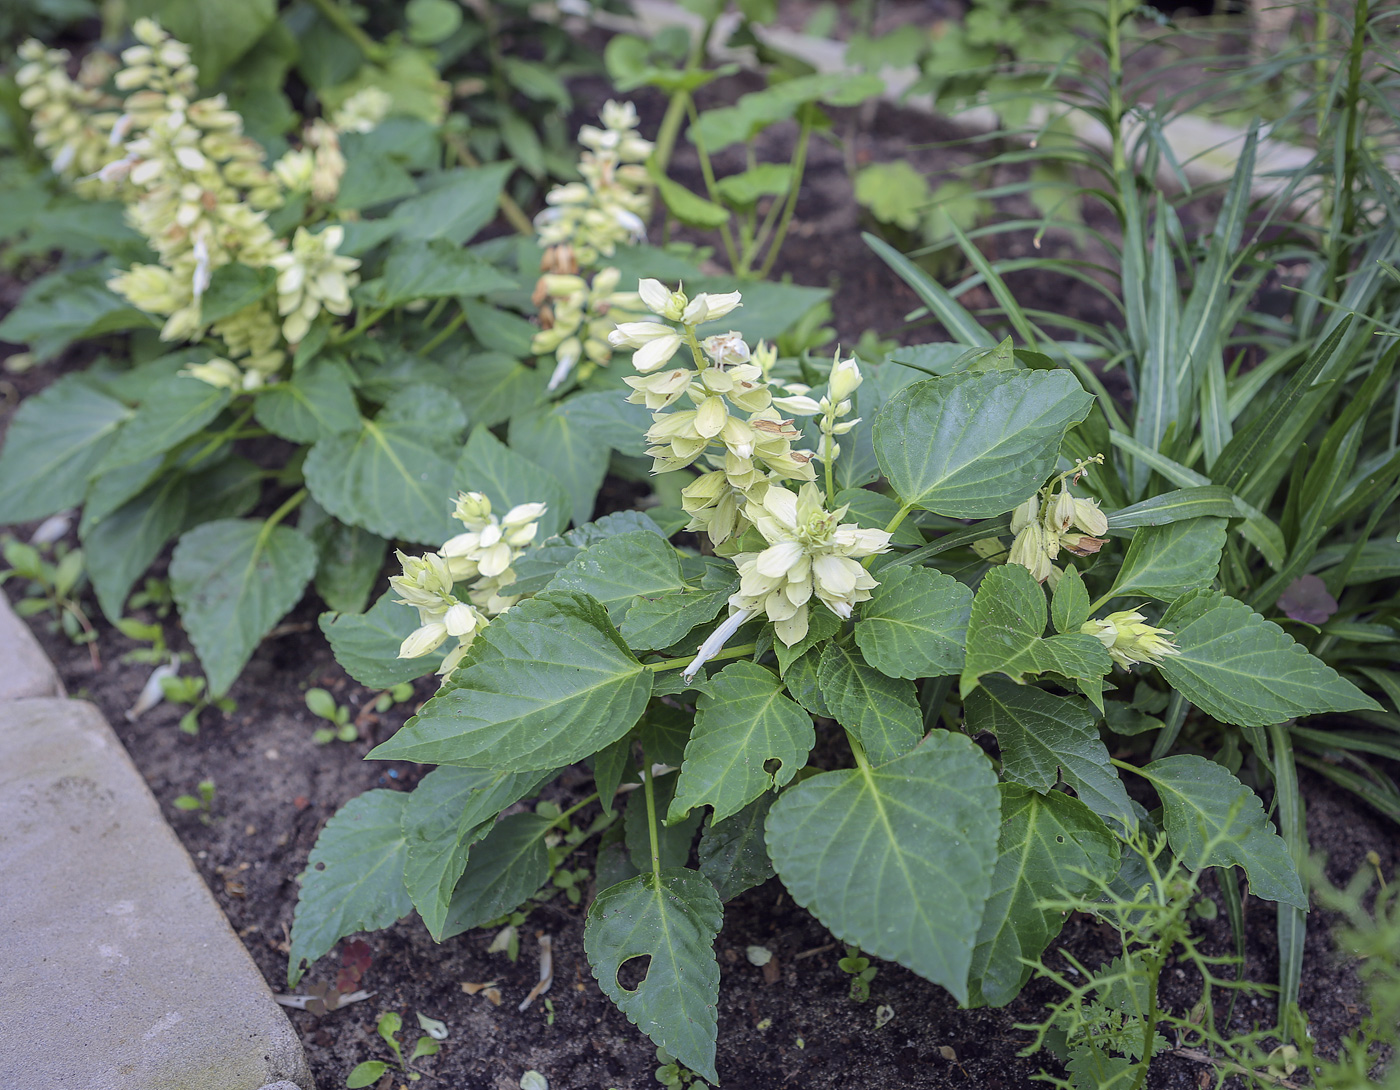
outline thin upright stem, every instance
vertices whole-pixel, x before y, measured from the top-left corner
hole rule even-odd
[[[812,126],[809,114],[805,113],[792,163],[792,173],[788,198],[784,208],[783,215],[758,274],[758,279],[765,279],[770,273],[780,251],[794,215],[804,173]]]
[[[417,351],[421,354],[426,355],[435,349],[448,339],[463,323],[466,317],[465,311],[459,310],[440,331]]]
[[[498,206],[505,217],[520,234],[531,237],[536,233],[534,224],[518,203],[503,189],[498,198]],[[444,138],[463,165],[472,168],[481,166],[480,162],[458,134],[446,134]]]
[[[313,7],[337,30],[346,37],[350,39],[366,58],[376,62],[384,60],[387,55],[386,48],[372,39],[334,0],[312,0]]]
[[[653,784],[654,772],[643,753],[643,783],[646,804],[653,876],[659,888],[660,880],[660,863],[659,838]]]
[[[692,99],[688,104],[687,113],[691,124],[694,143],[708,197],[714,203],[722,205],[711,161],[698,130],[698,114]],[[737,275],[741,275],[741,258],[734,244],[730,225],[726,221],[719,229],[731,269]],[[747,268],[748,261],[746,254],[742,267]]]

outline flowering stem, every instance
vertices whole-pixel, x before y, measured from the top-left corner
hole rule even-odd
[[[702,372],[708,368],[709,364],[701,348],[693,326],[684,325],[684,336],[693,356],[698,371]]]
[[[722,660],[742,657],[752,653],[756,650],[756,644],[752,643],[721,650],[710,656],[708,661]],[[680,658],[645,664],[647,668],[657,673],[685,667],[693,660],[688,658]]]
[[[834,506],[834,498],[835,494],[834,481],[833,451],[834,440],[830,430],[825,430],[823,439],[824,453],[823,457],[825,480],[826,499],[828,508]]]
[[[763,264],[758,273],[758,279],[766,279],[775,263],[794,215],[803,176],[812,124],[810,118],[810,112],[804,111],[804,117],[792,163],[792,173],[788,199],[784,208],[783,216],[771,243]]]
[[[914,506],[910,504],[904,504],[896,513],[883,530],[887,533],[892,533],[898,528]]]
[[[361,317],[354,327],[347,331],[343,331],[332,337],[330,343],[334,345],[339,345],[357,336],[380,319],[390,311],[391,307],[381,307],[372,309]]]
[[[647,813],[653,876],[659,887],[660,879],[660,863],[658,830],[653,785],[654,773],[650,764],[646,762],[646,756],[643,752],[643,782]]]
[[[707,193],[711,201],[717,204],[722,204],[711,162],[698,129],[698,115],[692,98],[687,104],[687,110],[691,126],[691,132]],[[746,274],[750,263],[747,257],[742,262],[734,244],[729,222],[720,225],[720,233],[732,272],[741,277]]]
[[[1091,615],[1096,612],[1110,601],[1114,596],[1111,592],[1102,596],[1091,605],[1089,611]]]

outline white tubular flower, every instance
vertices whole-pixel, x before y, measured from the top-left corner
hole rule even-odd
[[[814,415],[822,411],[821,407],[817,401],[805,394],[798,394],[789,396],[773,398],[771,404],[782,412],[797,416],[807,416]]]
[[[701,344],[705,353],[714,364],[720,367],[728,367],[749,362],[751,354],[749,347],[738,332],[731,331],[706,338]]]
[[[238,391],[242,390],[244,385],[244,376],[242,371],[237,365],[226,359],[214,358],[204,363],[190,365],[182,370],[180,374],[198,379],[212,386]]]
[[[344,237],[344,228],[338,225],[325,228],[315,236],[300,226],[295,233],[291,249],[274,257],[269,263],[277,271],[278,311],[284,317],[283,336],[294,345],[306,336],[312,322],[322,309],[336,315],[348,314],[351,308],[349,291],[359,279],[352,271],[361,264],[357,259],[335,254]]]
[[[735,611],[702,643],[693,659],[682,671],[682,678],[688,682],[693,679],[703,665],[721,651],[725,642],[754,614],[752,610],[741,609]]]
[[[397,657],[401,659],[414,659],[430,653],[442,644],[449,635],[447,627],[443,622],[431,621],[421,626],[402,641]]]
[[[1127,669],[1138,663],[1160,664],[1164,657],[1180,654],[1180,649],[1175,643],[1164,638],[1171,635],[1170,631],[1147,624],[1145,616],[1136,611],[1119,611],[1101,619],[1086,621],[1079,631],[1094,636],[1100,640],[1114,661]]]
[[[741,305],[741,293],[737,291],[719,295],[713,295],[702,293],[688,302],[680,319],[684,324],[694,326],[726,316]]]
[[[1073,470],[1061,475],[1014,509],[1010,521],[1010,528],[1015,536],[1006,561],[1026,567],[1039,582],[1049,582],[1052,591],[1062,572],[1052,563],[1063,549],[1081,557],[1096,554],[1106,541],[1102,536],[1108,529],[1107,517],[1100,511],[1096,501],[1073,498],[1069,491],[1066,479],[1080,475],[1086,463],[1081,461]]]
[[[612,347],[626,347],[634,350],[632,361],[635,369],[644,374],[654,371],[670,360],[683,344],[682,338],[670,326],[653,322],[623,322],[607,337]]]
[[[1098,500],[1074,498],[1073,503],[1074,510],[1073,522],[1090,535],[1096,538],[1102,538],[1108,531],[1108,519],[1099,508]]]
[[[741,576],[740,590],[729,599],[732,611],[764,612],[774,624],[777,637],[790,647],[807,634],[809,600],[814,596],[840,617],[849,617],[855,604],[867,600],[878,583],[857,561],[888,550],[890,534],[839,522],[848,508],[827,512],[819,488],[807,483],[797,495],[783,487],[770,487],[760,500],[750,500],[745,509],[748,518],[770,545],[760,553],[738,554],[733,558]]]
[[[680,320],[688,303],[686,295],[681,291],[673,292],[657,279],[641,279],[638,285],[638,293],[643,303],[651,312],[671,321]]]
[[[686,393],[696,373],[686,368],[675,368],[667,371],[659,371],[643,377],[628,376],[623,379],[635,391],[625,399],[632,404],[645,404],[648,409],[658,411],[671,405]]]

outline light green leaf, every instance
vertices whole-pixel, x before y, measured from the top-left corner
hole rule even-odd
[[[973,593],[966,586],[950,576],[928,568],[903,566],[884,570],[870,600],[861,606],[860,618],[854,629],[855,639],[865,659],[888,676],[914,680],[961,672]]]
[[[609,538],[581,552],[558,572],[547,589],[581,592],[590,595],[605,606],[613,623],[621,626],[638,595],[654,596],[682,590],[685,586],[676,550],[663,538],[652,532],[640,530]]]
[[[754,204],[763,196],[780,196],[786,194],[791,183],[792,169],[789,164],[761,163],[748,170],[720,179],[716,185],[721,198],[733,205],[746,207]]]
[[[571,520],[577,525],[588,522],[593,514],[596,498],[612,454],[606,436],[588,425],[586,419],[575,418],[576,407],[567,399],[513,418],[508,426],[508,441],[512,449],[552,474],[562,483],[572,498]]]
[[[712,1083],[718,1082],[714,1059],[717,1034],[717,1004],[720,974],[712,946],[722,924],[723,908],[712,884],[696,871],[671,867],[658,875],[643,874],[603,890],[589,909],[584,938],[585,952],[601,988],[638,1028],[678,1061]],[[622,965],[634,958],[647,958],[646,978],[634,989],[624,988],[617,977]]]
[[[361,526],[389,539],[399,538],[436,547],[461,528],[449,517],[454,471],[449,455],[465,422],[457,403],[433,386],[419,385],[404,388],[388,402],[375,420],[361,420],[359,429],[324,438],[311,447],[304,464],[306,484],[319,504],[344,523]]]
[[[723,206],[699,196],[669,177],[664,171],[652,168],[648,163],[651,178],[668,210],[678,220],[687,226],[705,229],[716,229],[729,223],[731,212]]]
[[[912,750],[923,736],[923,720],[912,683],[902,679],[892,679],[866,662],[859,650],[832,639],[822,651],[818,672],[821,695],[834,718],[855,736],[875,764],[883,764]]]
[[[1251,893],[1307,911],[1309,902],[1286,844],[1269,823],[1259,797],[1221,765],[1196,755],[1177,755],[1155,761],[1136,771],[1152,783],[1163,805],[1163,826],[1171,847],[1193,871],[1212,866],[1242,866],[1250,880]]]
[[[1094,878],[1107,879],[1118,872],[1119,844],[1101,820],[1083,803],[1055,790],[1043,795],[1018,784],[1002,783],[1001,791],[1001,826],[991,888],[971,960],[971,1001],[1000,1007],[1013,1000],[1032,973],[1031,966],[1022,961],[1036,959],[1061,930],[1066,916],[1060,910],[1039,907],[1042,901],[1087,893],[1094,889]]]
[[[191,377],[176,375],[158,381],[149,390],[134,415],[123,425],[110,449],[97,468],[96,472],[106,472],[136,463],[151,456],[164,453],[211,422],[230,401],[230,392]]]
[[[1170,602],[1190,590],[1209,585],[1218,572],[1226,535],[1226,519],[1211,517],[1200,517],[1157,526],[1143,526],[1136,531],[1111,592],[1114,597],[1144,596]]]
[[[259,520],[230,519],[206,523],[184,534],[176,545],[169,569],[172,593],[179,607],[182,620],[207,674],[210,696],[222,696],[237,677],[263,637],[299,601],[316,568],[316,549],[307,538],[289,527],[269,525]]]
[[[1187,594],[1168,608],[1159,624],[1172,633],[1181,653],[1165,657],[1159,669],[1170,684],[1193,704],[1222,722],[1243,726],[1266,726],[1311,714],[1380,709],[1380,705],[1311,654],[1276,625],[1254,612],[1245,604],[1216,591],[1202,590]]]
[[[447,648],[413,659],[398,659],[397,655],[402,641],[420,625],[417,610],[393,601],[393,591],[382,595],[366,614],[328,612],[320,614],[319,627],[328,640],[338,663],[359,683],[373,689],[383,689],[429,674],[436,670],[445,656]]]
[[[444,173],[433,187],[421,195],[401,202],[391,218],[396,225],[399,238],[409,240],[443,239],[457,245],[467,242],[495,217],[500,192],[513,167],[513,163],[503,162],[477,168],[463,168]]]
[[[545,397],[549,369],[527,367],[514,357],[501,352],[488,351],[469,356],[453,369],[453,389],[463,403],[471,406],[470,418],[473,428],[493,427],[534,407]]]
[[[552,827],[551,819],[529,812],[510,815],[492,826],[484,840],[473,848],[453,893],[441,934],[446,939],[489,922],[517,908],[546,881],[549,875],[549,862],[545,836]]]
[[[961,1002],[968,1000],[968,972],[995,861],[1000,801],[991,764],[979,748],[967,737],[937,729],[914,750],[884,766],[821,773],[787,789],[773,806],[767,821],[767,844],[776,869],[795,901],[813,913],[837,938],[902,965],[948,990]]]
[[[419,299],[472,295],[515,289],[518,285],[499,270],[471,251],[443,238],[423,239],[401,239],[390,249],[374,303],[379,306],[396,306]]]
[[[1110,672],[1112,662],[1101,642],[1091,635],[1075,633],[1043,637],[1048,613],[1044,591],[1023,566],[1007,564],[994,567],[985,576],[972,604],[965,663],[960,682],[960,693],[965,699],[986,673],[1002,673],[1019,683],[1026,674],[1055,673],[1068,677],[1096,679]]]
[[[353,390],[341,365],[323,361],[314,361],[291,375],[288,380],[269,386],[258,392],[255,404],[255,417],[261,425],[280,437],[305,445],[339,433],[352,431],[359,425],[360,417]]]
[[[387,550],[387,544],[381,537],[358,527],[348,526],[327,515],[309,534],[318,549],[319,560],[315,576],[315,589],[331,609],[345,614],[356,614],[364,611],[379,576]]]
[[[346,1082],[346,1087],[351,1090],[372,1086],[382,1077],[389,1067],[386,1061],[363,1061],[355,1066],[347,1077]]]
[[[276,0],[202,0],[194,5],[181,0],[131,0],[125,10],[125,18],[132,20],[142,16],[155,17],[172,36],[192,47],[193,60],[199,69],[201,84],[206,87],[215,85],[223,72],[253,46],[276,17]]]
[[[132,586],[156,558],[164,546],[183,526],[189,499],[189,483],[183,474],[169,473],[118,509],[81,532],[85,561],[100,606],[109,620],[115,621],[121,617],[126,598]]]
[[[52,358],[71,342],[101,333],[156,324],[151,317],[138,310],[106,287],[105,280],[112,270],[92,266],[68,272],[51,273],[30,284],[22,299],[0,322],[0,339],[28,346],[40,363]]]
[[[814,602],[809,605],[807,634],[790,647],[779,640],[774,640],[773,650],[778,661],[780,675],[786,678],[790,668],[810,650],[816,648],[812,661],[814,670],[821,653],[819,645],[824,643],[842,629],[844,622],[822,603]]]
[[[782,683],[773,672],[752,662],[740,661],[729,664],[711,679],[711,691],[699,697],[694,728],[686,748],[677,789],[666,819],[677,820],[696,807],[710,805],[714,812],[713,821],[722,822],[768,790],[786,785],[804,764],[816,740],[811,715],[784,694]],[[769,772],[769,761],[778,761],[778,767]]]
[[[713,620],[736,588],[737,583],[713,591],[699,590],[690,587],[653,596],[647,594],[637,595],[627,612],[619,630],[633,650],[660,650],[680,642],[697,626]]]
[[[512,507],[523,503],[542,502],[548,504],[546,513],[541,519],[540,537],[544,538],[557,534],[568,524],[571,504],[566,489],[552,473],[504,445],[483,425],[478,425],[472,431],[458,459],[453,476],[454,491],[480,491],[491,500],[494,513],[502,516]]]
[[[24,400],[10,420],[0,461],[0,525],[41,518],[83,502],[90,479],[110,447],[121,423],[131,414],[123,403],[99,391],[81,374],[62,377],[46,389]]]
[[[1052,623],[1058,633],[1075,633],[1088,620],[1091,612],[1089,596],[1082,578],[1073,564],[1067,564],[1051,599]]]
[[[891,224],[911,232],[917,229],[932,196],[925,176],[914,168],[907,160],[899,159],[890,162],[872,163],[860,169],[854,178],[854,193],[857,203],[869,209],[870,213],[881,223]]]
[[[700,870],[714,885],[722,901],[727,901],[772,877],[775,873],[765,843],[765,821],[776,796],[770,793],[764,793],[733,816],[717,822],[711,817],[706,821],[697,850]]]
[[[289,986],[295,987],[308,967],[348,934],[388,927],[413,909],[403,881],[406,844],[400,822],[409,797],[406,793],[374,789],[349,801],[325,824],[308,859],[293,920],[288,973]]]
[[[600,604],[584,595],[554,590],[518,604],[474,637],[471,664],[453,675],[457,687],[434,698],[391,739],[375,749],[371,757],[519,771],[560,767],[583,759],[624,735],[639,718],[651,691],[652,675],[628,650]]]
[[[1109,513],[1108,518],[1109,529],[1126,529],[1143,526],[1153,526],[1206,516],[1225,518],[1238,518],[1247,514],[1229,490],[1214,484],[1177,489],[1158,495]]]
[[[1086,416],[1093,402],[1070,372],[1061,370],[965,372],[915,383],[894,395],[878,413],[873,426],[876,453],[881,469],[905,502],[952,517],[969,518],[993,516],[1012,509],[1038,488],[1053,467],[1066,429]]]
[[[1093,812],[1104,818],[1114,818],[1129,828],[1137,823],[1130,800],[1095,725],[1098,718],[1083,699],[1052,694],[1033,686],[1021,686],[996,677],[988,679],[966,699],[967,726],[973,734],[987,729],[996,736],[1002,756],[1004,777],[1043,793],[1049,791],[1062,777]]]

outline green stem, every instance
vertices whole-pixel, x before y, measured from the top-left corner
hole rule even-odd
[[[884,532],[892,534],[902,523],[913,508],[912,504],[904,504],[896,513],[884,529]]]
[[[753,653],[756,649],[756,644],[752,643],[734,647],[722,649],[707,661],[716,661],[741,657]],[[655,663],[643,664],[655,673],[684,668],[692,661],[693,657],[670,659]]]
[[[1122,90],[1123,68],[1121,26],[1124,16],[1122,9],[1122,0],[1108,0],[1107,26],[1108,84],[1109,89],[1108,122],[1112,145],[1112,165],[1115,177],[1122,177],[1126,169],[1126,157],[1123,145],[1122,124],[1124,109]]]
[[[758,274],[758,279],[766,279],[775,263],[794,215],[804,173],[812,126],[810,111],[804,111],[802,125],[792,163],[792,174],[788,199],[779,225]]]
[[[689,91],[680,90],[671,98],[657,134],[652,155],[652,163],[660,174],[665,174],[669,166],[681,125],[692,99]],[[692,43],[685,70],[688,73],[700,67],[705,58],[706,45],[713,30],[714,20],[707,20],[702,32]]]
[[[462,325],[466,317],[465,311],[460,310],[440,331],[418,350],[420,354],[427,355],[442,344],[446,340]]]
[[[231,439],[253,415],[255,406],[251,399],[249,404],[229,426],[210,437],[204,446],[194,454],[186,465],[187,470],[192,469],[200,462],[212,454],[220,446]]]
[[[710,366],[701,348],[693,326],[684,325],[684,338],[691,351],[698,372],[702,373]]]
[[[351,19],[348,13],[332,0],[312,0],[312,4],[324,18],[341,33],[352,41],[359,50],[369,61],[380,63],[388,56],[386,48],[372,39],[362,28]]]
[[[533,237],[536,232],[533,222],[516,201],[503,189],[498,198],[498,207],[517,232],[528,237]],[[458,134],[446,134],[444,138],[463,165],[472,168],[480,167],[481,163]]]
[[[864,772],[869,773],[871,767],[867,756],[861,743],[856,739],[854,735],[847,731],[846,736],[854,758],[859,769]]]
[[[1089,611],[1091,615],[1096,612],[1115,597],[1111,592],[1102,596],[1091,605]]]
[[[301,488],[290,497],[266,519],[261,535],[265,538],[279,523],[308,497],[307,489]]]
[[[832,434],[828,431],[823,433],[823,456],[826,497],[828,509],[833,506],[835,493],[834,482],[834,458],[833,454],[834,440]],[[834,424],[834,419],[829,422]]]
[[[556,818],[552,821],[551,826],[557,826],[565,822],[574,814],[588,805],[600,799],[600,794],[596,792],[563,812]]]
[[[343,331],[332,337],[330,343],[334,346],[347,342],[360,334],[387,314],[391,307],[380,307],[371,309],[361,317],[354,327],[347,331]]]
[[[659,840],[653,784],[654,774],[643,752],[643,782],[646,804],[653,876],[659,889],[660,881],[660,863]]]
[[[696,151],[708,197],[713,202],[722,206],[712,165],[698,130],[698,115],[692,99],[688,104],[687,112],[691,125]],[[736,275],[740,275],[740,258],[734,244],[732,232],[727,221],[719,229],[731,269]]]
[[[1328,104],[1325,95],[1330,79],[1327,52],[1327,47],[1330,40],[1330,15],[1329,0],[1314,0],[1314,14],[1315,18],[1314,45],[1317,52],[1314,62],[1315,125],[1316,129],[1315,137],[1318,147],[1322,147],[1322,140],[1325,129]]]

